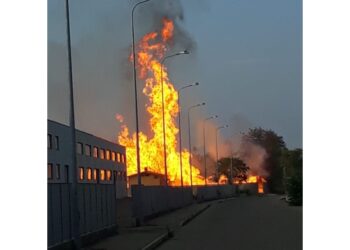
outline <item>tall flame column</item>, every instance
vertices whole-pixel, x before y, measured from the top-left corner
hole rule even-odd
[[[165,120],[164,101],[164,86],[163,71],[163,67],[165,60],[171,57],[172,57],[184,54],[188,54],[190,53],[186,50],[185,50],[171,55],[169,55],[164,57],[161,62],[161,81],[162,99],[162,114],[163,132],[163,146],[164,162],[165,180],[165,186],[168,186],[167,163],[166,142],[165,124]]]
[[[136,149],[137,167],[138,185],[141,185],[140,163],[140,156],[139,135],[139,127],[138,110],[137,89],[136,68],[136,58],[135,45],[134,24],[134,12],[137,6],[139,6],[139,5],[147,2],[151,0],[145,0],[140,2],[136,3],[132,9],[132,16],[131,20],[132,24],[132,43],[133,63],[133,70],[134,88],[135,94],[134,92],[135,98],[135,105],[136,125]]]

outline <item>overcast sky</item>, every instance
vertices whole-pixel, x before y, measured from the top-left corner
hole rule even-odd
[[[302,0],[183,0],[184,21],[178,23],[190,35],[194,46],[190,55],[172,59],[167,63],[171,80],[178,86],[198,80],[201,85],[184,93],[184,108],[204,100],[208,106],[194,114],[194,126],[198,126],[200,120],[204,117],[214,114],[220,115],[216,125],[228,123],[231,127],[222,133],[222,138],[227,138],[234,133],[256,126],[273,130],[284,138],[289,148],[302,147]],[[132,78],[130,78],[131,66],[127,61],[131,40],[130,19],[131,3],[136,1],[96,0],[73,0],[71,4],[71,18],[73,69],[75,89],[76,121],[77,128],[110,140],[115,140],[119,130],[119,124],[114,118],[116,113],[123,114],[132,129],[134,121],[134,106]],[[64,0],[48,0],[48,118],[68,125],[68,84]],[[152,29],[145,5],[137,14],[135,26],[137,39]],[[142,130],[146,130],[145,103],[140,102]],[[194,135],[197,145],[201,142],[199,133]],[[162,0],[151,0],[155,2]]]

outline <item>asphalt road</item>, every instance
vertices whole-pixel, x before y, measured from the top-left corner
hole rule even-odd
[[[297,250],[302,249],[302,207],[290,207],[277,196],[266,196],[262,197],[240,197],[215,204],[177,232],[174,237],[161,245],[156,249],[167,250],[206,250],[212,249],[263,250]]]

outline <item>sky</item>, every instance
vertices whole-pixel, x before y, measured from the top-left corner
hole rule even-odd
[[[179,0],[184,19],[177,22],[188,36],[192,54],[167,61],[167,65],[170,77],[176,87],[198,81],[200,85],[183,93],[183,108],[201,102],[206,102],[206,106],[193,114],[193,129],[198,128],[203,118],[216,114],[220,117],[208,128],[210,136],[214,133],[215,127],[228,123],[229,128],[221,131],[220,138],[222,142],[230,136],[254,127],[260,127],[273,130],[284,139],[289,149],[302,147],[302,0]],[[75,99],[76,128],[110,140],[115,141],[120,129],[120,125],[115,118],[116,113],[122,114],[130,128],[134,129],[134,108],[132,72],[132,66],[127,59],[130,52],[131,38],[130,16],[132,5],[135,1],[95,0],[75,0],[70,2],[73,72]],[[69,109],[65,9],[64,0],[49,0],[48,5],[48,118],[68,125]],[[154,29],[152,14],[147,8],[153,8],[158,0],[152,0],[153,3],[138,9],[135,16],[135,24],[136,40]],[[145,111],[145,100],[140,92],[141,131],[147,131],[147,117]],[[199,128],[193,133],[194,146],[201,147],[202,140]],[[184,121],[183,129],[187,129]]]

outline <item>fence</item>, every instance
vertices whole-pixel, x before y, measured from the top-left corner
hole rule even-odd
[[[137,185],[132,185],[133,212],[134,216],[140,221],[141,221],[145,218],[154,216],[164,212],[170,211],[179,208],[186,206],[192,203],[193,201],[192,191],[190,187],[181,188],[179,187],[150,186]]]
[[[235,185],[214,185],[212,186],[196,186],[195,189],[195,195],[197,199],[199,202],[217,199],[233,197],[237,194],[237,186]]]
[[[80,234],[85,235],[103,230],[103,229],[116,226],[116,202],[115,185],[98,184],[77,184],[78,203],[80,218]],[[66,183],[50,183],[48,186],[48,248],[71,240],[72,236],[71,223],[72,223],[71,204],[70,184]]]

